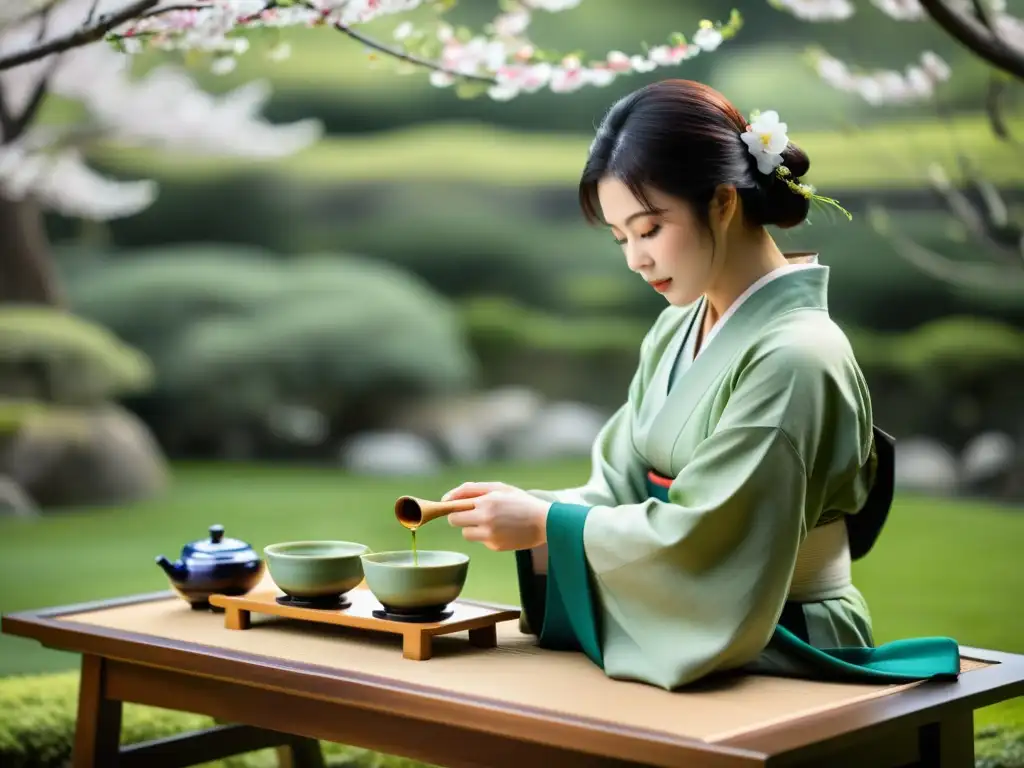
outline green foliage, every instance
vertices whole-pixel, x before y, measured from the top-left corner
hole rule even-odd
[[[601,317],[568,318],[550,313],[533,310],[505,299],[481,296],[463,303],[463,314],[468,331],[475,344],[508,351],[516,349],[553,350],[569,355],[637,351],[650,323],[614,317]]]
[[[77,708],[78,672],[31,676],[17,676],[0,679],[0,764],[8,768],[63,768],[71,757]],[[210,717],[134,704],[125,704],[123,711],[121,744],[134,744],[210,727],[218,724]],[[424,764],[347,746],[323,742],[321,746],[328,766],[339,768],[414,768]],[[274,750],[260,750],[247,754],[202,764],[202,768],[270,768],[278,764]]]
[[[518,131],[448,118],[443,121],[418,124],[372,135],[331,136],[293,156],[260,164],[272,176],[309,182],[455,181],[519,186],[552,184],[575,186],[592,136],[588,133],[545,133],[538,131]],[[815,131],[792,127],[792,138],[811,156],[812,173],[807,179],[825,193],[838,189],[913,188],[924,186],[926,163],[933,161],[953,166],[958,148],[968,146],[980,171],[995,184],[1019,182],[1018,157],[1013,146],[995,139],[984,114],[971,114],[946,123],[930,119],[901,119],[856,130],[838,116],[827,129]],[[162,182],[177,179],[215,178],[244,170],[251,173],[252,163],[249,158],[211,157],[143,148],[128,148],[111,144],[99,146],[91,155],[101,166],[121,175],[152,177]],[[1024,128],[1024,115],[1009,116],[1010,130],[1019,134]]]
[[[969,376],[992,371],[1003,365],[1024,365],[1024,330],[986,319],[969,317],[948,317],[933,321],[905,334],[893,335],[873,335],[870,341],[862,344],[866,356],[876,357],[881,364],[917,376]]]
[[[279,398],[319,403],[337,393],[341,398],[383,384],[401,383],[433,390],[456,388],[469,382],[474,365],[464,344],[458,320],[442,299],[411,276],[384,264],[356,258],[323,256],[292,260],[267,273],[277,286],[273,294],[261,299],[258,310],[218,317],[193,325],[182,335],[165,373],[164,385],[178,394],[220,392],[227,403],[245,403],[247,392],[252,398],[250,406],[255,414]]]
[[[120,395],[142,391],[152,382],[152,368],[145,356],[102,326],[59,310],[47,307],[7,305],[0,307],[0,363],[10,372],[22,366],[42,367],[45,371],[44,391],[39,398],[51,402],[96,402]]]
[[[251,248],[160,248],[128,254],[77,277],[69,287],[77,311],[107,326],[148,352],[156,365],[159,395],[181,403],[183,421],[214,424],[225,419],[259,418],[277,404],[307,404],[332,413],[377,387],[401,384],[411,392],[463,387],[474,378],[474,363],[465,344],[459,320],[446,301],[417,278],[387,264],[353,256],[316,254],[283,261]]]
[[[1024,729],[1015,729],[1004,726],[991,726],[976,731],[975,741],[976,755],[975,768],[1024,768]]]
[[[990,373],[1003,366],[1024,364],[1024,330],[986,318],[953,316],[933,320],[907,332],[883,333],[849,324],[843,324],[860,363],[866,370],[892,372],[917,377],[948,379]],[[468,331],[475,344],[504,348],[553,349],[569,355],[580,353],[636,351],[650,323],[644,320],[602,316],[573,318],[529,308],[508,300],[491,297],[480,297],[463,302],[462,309]]]

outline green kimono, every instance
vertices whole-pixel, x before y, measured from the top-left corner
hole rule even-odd
[[[790,600],[791,581],[801,547],[814,527],[848,519],[864,511],[878,476],[878,448],[868,391],[847,339],[827,312],[828,267],[816,265],[778,275],[746,297],[693,358],[704,299],[686,308],[669,307],[659,316],[642,344],[639,364],[625,404],[609,419],[594,444],[592,476],[584,487],[554,492],[530,491],[552,503],[547,522],[547,575],[536,574],[531,550],[516,552],[524,628],[548,648],[582,651],[610,677],[674,689],[719,671],[737,669],[827,679],[886,681],[957,678],[960,648],[948,637],[905,640],[874,647],[867,604],[852,583],[841,584],[807,602]]]

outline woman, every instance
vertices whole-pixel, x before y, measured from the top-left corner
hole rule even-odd
[[[673,689],[722,670],[741,668],[806,676],[901,680],[957,676],[958,646],[944,637],[905,641],[874,648],[868,606],[850,578],[850,561],[869,550],[891,502],[891,454],[882,434],[873,428],[870,395],[848,341],[827,312],[828,269],[807,257],[786,259],[764,227],[792,228],[805,220],[812,199],[832,203],[799,182],[810,162],[771,112],[748,123],[722,95],[696,82],[673,80],[645,86],[615,104],[600,126],[582,175],[579,200],[588,219],[608,227],[629,268],[669,302],[642,342],[639,364],[625,403],[604,426],[593,447],[593,474],[583,487],[555,492],[521,490],[498,483],[465,483],[444,498],[476,498],[475,509],[447,517],[469,541],[516,553],[525,628],[546,647],[581,650],[608,675]]]

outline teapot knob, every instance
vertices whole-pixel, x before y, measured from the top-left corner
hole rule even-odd
[[[217,524],[210,527],[209,530],[211,541],[216,544],[222,540],[224,533],[224,526]]]

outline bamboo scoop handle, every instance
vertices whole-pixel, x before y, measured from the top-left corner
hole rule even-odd
[[[470,510],[475,507],[475,499],[466,499],[443,502],[431,501],[409,496],[402,496],[395,502],[395,515],[399,522],[405,527],[413,530],[439,517],[447,516],[453,512]]]

